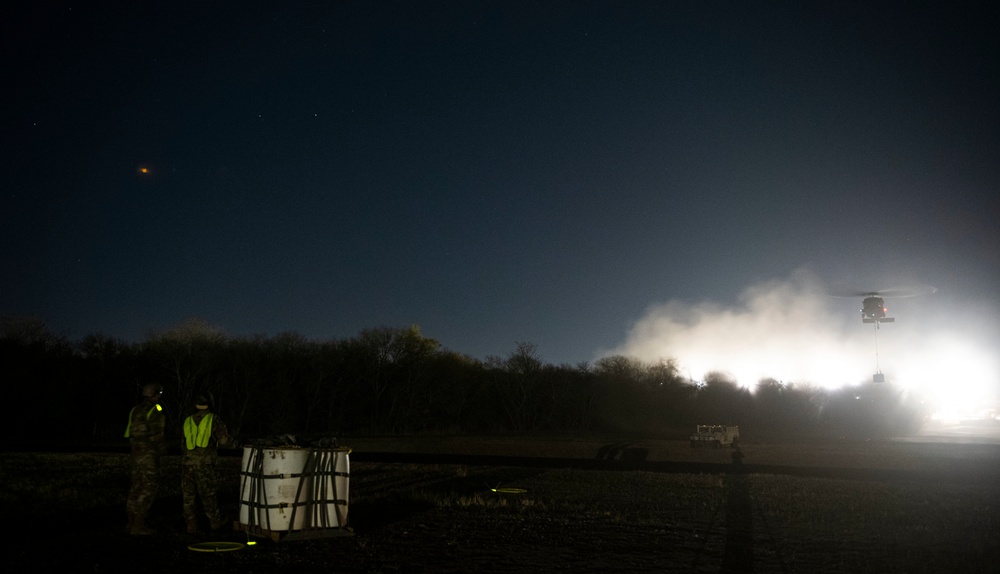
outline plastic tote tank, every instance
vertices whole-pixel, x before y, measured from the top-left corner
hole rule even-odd
[[[349,448],[314,448],[289,446],[271,447],[247,446],[243,452],[240,493],[240,528],[252,532],[271,535],[286,532],[346,528],[349,495]]]

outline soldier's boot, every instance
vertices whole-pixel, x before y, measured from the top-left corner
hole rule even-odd
[[[210,518],[211,526],[212,531],[217,531],[227,526],[227,520],[220,515],[217,515]]]
[[[197,534],[198,530],[197,518],[186,518],[186,534]]]
[[[139,514],[133,515],[129,530],[130,535],[154,535],[156,531],[150,528],[145,525],[145,517]]]

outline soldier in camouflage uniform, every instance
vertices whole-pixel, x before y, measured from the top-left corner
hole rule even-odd
[[[218,530],[226,524],[217,504],[216,493],[216,466],[219,446],[235,446],[235,440],[230,437],[223,421],[211,411],[211,394],[205,393],[197,397],[195,403],[195,412],[185,420],[183,425],[184,437],[182,473],[183,512],[189,535],[198,531],[198,515],[195,500],[200,497],[202,508],[209,519],[212,530]]]
[[[145,535],[154,534],[153,530],[146,526],[146,518],[157,492],[161,457],[164,453],[166,446],[164,433],[165,427],[165,416],[158,401],[164,391],[160,384],[148,384],[143,387],[143,401],[133,408],[129,416],[129,422],[124,435],[130,439],[132,464],[132,483],[127,502],[128,530],[132,535]]]

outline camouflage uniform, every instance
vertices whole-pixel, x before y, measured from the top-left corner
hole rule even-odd
[[[205,417],[211,416],[211,433],[206,446],[192,446],[193,440],[186,436],[183,451],[182,480],[183,512],[189,533],[197,533],[197,512],[196,499],[201,498],[202,508],[209,519],[213,530],[221,528],[226,523],[217,505],[216,490],[217,486],[216,467],[218,456],[218,445],[227,446],[232,442],[224,422],[216,415],[202,408],[186,419],[184,427],[187,436],[191,424],[197,427]]]
[[[160,460],[165,451],[166,445],[164,436],[165,416],[160,407],[155,401],[155,397],[149,397],[131,410],[129,425],[125,435],[130,437],[132,465],[132,483],[127,502],[127,510],[129,518],[129,531],[134,534],[148,534],[153,533],[145,525],[145,521],[154,499],[158,488]]]

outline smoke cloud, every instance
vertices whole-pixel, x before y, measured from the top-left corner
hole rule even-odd
[[[808,272],[798,271],[787,279],[769,281],[745,289],[736,305],[726,306],[710,302],[672,301],[650,307],[629,332],[623,344],[601,355],[626,355],[648,362],[674,358],[682,374],[698,382],[711,372],[722,372],[752,390],[760,379],[771,378],[790,384],[809,384],[832,389],[869,382],[877,371],[883,373],[887,383],[918,394],[948,416],[981,416],[983,409],[995,408],[1000,394],[1000,367],[983,328],[983,313],[957,310],[932,304],[934,295],[885,301],[890,313],[898,322],[879,325],[861,323],[861,296],[855,300],[832,297],[822,282]]]

